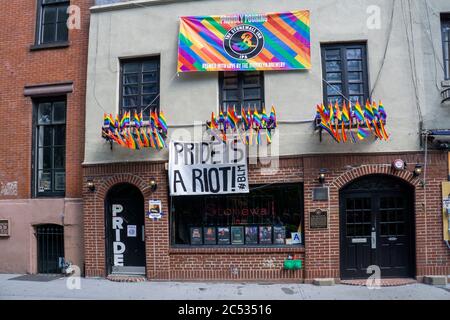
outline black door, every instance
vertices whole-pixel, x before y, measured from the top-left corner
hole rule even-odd
[[[367,267],[374,265],[380,267],[382,278],[409,277],[414,276],[414,235],[413,230],[414,220],[414,214],[412,202],[413,192],[409,186],[394,178],[385,176],[370,176],[359,180],[346,187],[341,193],[340,201],[341,207],[341,279],[359,279],[368,278]]]
[[[139,274],[145,274],[145,241],[144,222],[145,218],[144,205],[144,199],[138,188],[128,184],[122,184],[114,187],[109,193],[105,204],[106,206],[107,249],[107,261],[108,273]]]
[[[36,227],[37,245],[38,269],[38,273],[49,274],[57,274],[61,273],[61,263],[64,258],[64,232],[62,226],[49,224],[50,225],[41,225]]]

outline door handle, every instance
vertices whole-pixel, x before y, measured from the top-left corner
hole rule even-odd
[[[375,249],[377,248],[376,239],[376,231],[372,231],[371,236],[371,249]]]

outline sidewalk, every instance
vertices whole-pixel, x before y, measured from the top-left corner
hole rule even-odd
[[[424,300],[450,300],[450,285],[443,287],[435,287],[422,284],[415,284],[398,287],[386,287],[375,290],[370,290],[365,287],[338,285],[330,287],[320,287],[304,284],[268,284],[246,283],[195,283],[173,282],[153,282],[125,283],[113,282],[103,279],[89,279],[81,278],[81,290],[69,290],[66,285],[67,278],[62,278],[46,282],[15,280],[8,280],[21,275],[5,274],[0,274],[0,300],[19,299],[87,299],[110,300],[120,299],[133,300],[141,299],[162,300],[242,300],[371,300],[409,300],[413,299]]]

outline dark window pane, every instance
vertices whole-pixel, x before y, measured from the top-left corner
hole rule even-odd
[[[65,164],[65,148],[63,147],[56,147],[52,150],[54,150],[54,164],[53,168],[59,168],[57,169],[64,168]]]
[[[59,7],[58,8],[58,14],[57,21],[58,23],[62,23],[66,25],[66,24],[68,17],[67,10],[67,6],[61,6]]]
[[[51,171],[39,171],[38,176],[38,192],[52,191],[52,184],[51,182],[52,178]]]
[[[57,37],[56,41],[67,41],[68,37],[68,29],[66,23],[67,22],[62,22],[64,23],[58,23],[57,28]]]
[[[139,97],[125,97],[123,100],[123,107],[129,108],[133,107],[137,107],[139,103]]]
[[[353,95],[356,94],[363,94],[363,86],[360,84],[350,84],[349,87],[349,94]]]
[[[152,72],[148,73],[144,73],[142,76],[142,82],[146,83],[151,82],[156,82],[158,80],[157,77],[157,72]]]
[[[42,26],[43,30],[42,42],[46,43],[55,41],[56,35],[56,24],[47,24]]]
[[[341,94],[342,90],[342,85],[338,84],[333,84],[332,86],[330,85],[327,86],[327,91],[328,95],[336,95]]]
[[[123,80],[124,84],[137,84],[139,82],[139,78],[138,74],[126,74],[125,76],[124,74]]]
[[[132,73],[141,72],[141,64],[137,62],[133,63],[126,63],[123,65],[123,69],[124,73]]]
[[[123,91],[124,96],[135,95],[139,94],[139,87],[136,85],[125,85],[124,88],[124,93]]]
[[[65,189],[65,172],[63,171],[55,171],[54,174],[55,187],[55,191],[64,191]]]
[[[340,50],[338,49],[334,50],[326,50],[325,52],[327,61],[328,60],[339,60],[341,59],[340,54]]]
[[[329,72],[341,71],[341,62],[339,61],[327,61],[326,64],[326,71]]]
[[[336,72],[338,73],[327,73],[327,79],[328,81],[337,82],[335,81],[340,82],[342,80],[342,76],[340,72]]]
[[[156,71],[158,69],[158,65],[157,63],[153,61],[148,61],[150,62],[143,62],[142,65],[142,70],[143,72],[152,71]]]
[[[239,88],[238,87],[238,79],[236,78],[225,78],[223,84],[224,88],[231,89]]]
[[[39,104],[38,119],[38,123],[41,124],[47,124],[51,122],[52,116],[52,104],[50,103],[41,103]]]
[[[58,146],[64,146],[65,144],[65,126],[56,126],[55,129],[55,133],[54,144]]]
[[[349,81],[355,81],[362,82],[363,78],[362,77],[362,72],[350,72],[349,71],[348,76]]]
[[[224,93],[224,99],[227,100],[237,100],[239,99],[238,92],[237,90],[225,90]]]
[[[360,49],[347,49],[347,59],[362,59],[362,50]]]
[[[348,61],[347,66],[349,71],[362,71],[362,62],[360,61]]]
[[[248,76],[243,78],[243,84],[246,86],[259,86],[260,84],[260,77],[258,76]]]
[[[50,147],[46,147],[42,148],[39,148],[39,155],[38,153],[39,158],[38,169],[51,169],[52,167],[52,148]]]
[[[152,106],[156,106],[159,105],[159,97],[158,99],[156,95],[146,95],[142,96],[142,106],[146,107],[147,106],[151,104]]]
[[[53,7],[49,7],[51,8],[44,8],[43,13],[43,24],[51,24],[56,23],[57,19],[57,8]]]
[[[259,99],[261,95],[260,89],[244,89],[244,98],[245,100],[250,99]]]
[[[40,147],[46,146],[50,146],[52,145],[53,137],[53,130],[51,126],[41,126],[39,129],[38,138],[38,142]]]
[[[142,88],[142,94],[157,94],[158,90],[158,85],[156,84],[150,84],[146,85],[143,85]]]
[[[61,102],[55,102],[53,105],[54,110],[53,111],[53,121],[56,122],[65,122],[66,103],[63,101]]]

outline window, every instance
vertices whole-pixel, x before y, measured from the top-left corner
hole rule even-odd
[[[34,172],[35,194],[38,196],[63,196],[65,193],[65,165],[66,109],[66,102],[64,97],[57,99],[53,99],[39,100],[35,101],[36,109],[34,155]]]
[[[253,109],[255,105],[260,112],[264,103],[264,76],[263,72],[221,72],[219,77],[220,93],[220,103],[222,111],[226,111],[228,107],[236,106],[237,113],[240,114],[242,105],[247,109],[250,105]]]
[[[450,80],[450,15],[442,15],[442,20],[441,18],[442,25],[442,29],[443,49],[444,64],[445,74],[445,80]]]
[[[160,96],[160,64],[159,57],[155,58],[152,58],[136,60],[124,60],[121,64],[121,97],[120,112],[123,113],[127,111],[135,111],[139,112],[143,111],[144,118],[148,120],[151,110],[159,110]]]
[[[172,245],[252,245],[256,246],[265,245],[287,245],[286,239],[291,238],[291,232],[302,232],[303,218],[303,195],[302,186],[298,184],[281,184],[268,186],[255,186],[249,194],[235,195],[190,196],[174,197],[172,201],[171,232]]]
[[[327,44],[322,46],[322,64],[324,84],[324,102],[325,104],[338,102],[341,106],[343,102],[342,94],[354,104],[358,99],[360,103],[364,103],[369,97],[366,52],[366,44]]]
[[[42,45],[56,43],[64,43],[68,41],[68,29],[66,24],[68,19],[67,9],[70,4],[70,0],[38,0],[38,7],[37,32],[36,41],[38,45]]]

